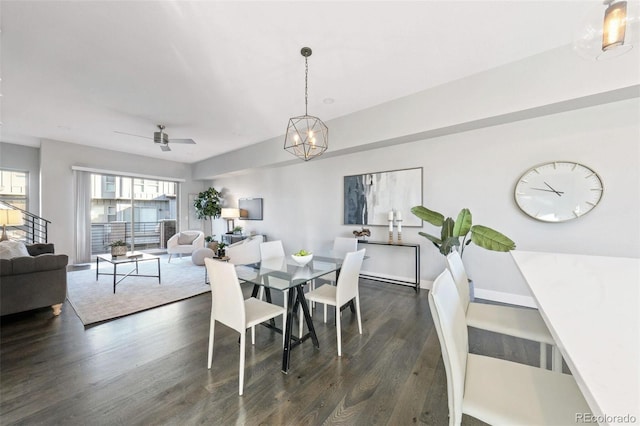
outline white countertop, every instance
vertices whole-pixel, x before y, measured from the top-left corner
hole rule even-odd
[[[518,251],[511,251],[515,262],[529,286],[544,319],[558,345],[563,356],[594,414],[600,424],[623,424],[615,416],[634,416],[636,421],[630,424],[640,424],[640,259]]]

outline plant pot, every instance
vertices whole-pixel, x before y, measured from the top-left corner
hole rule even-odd
[[[218,249],[217,254],[218,252],[218,257],[224,257],[226,253],[225,254],[225,249]]]
[[[127,247],[125,246],[114,246],[112,247],[111,248],[111,255],[114,256],[120,256],[125,255],[127,251]]]

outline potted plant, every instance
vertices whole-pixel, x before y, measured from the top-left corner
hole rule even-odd
[[[122,240],[118,240],[111,242],[109,245],[111,249],[111,255],[114,256],[118,256],[125,255],[127,251],[127,247],[126,243]]]
[[[242,233],[243,227],[241,226],[235,226],[233,229],[233,234],[237,235],[241,235]]]
[[[199,193],[194,200],[194,205],[196,213],[198,219],[206,219],[210,217],[216,218],[220,216],[221,210],[221,193],[212,187],[211,187],[205,191]]]
[[[488,227],[480,225],[472,225],[472,216],[469,209],[465,208],[461,210],[455,222],[451,217],[445,218],[442,214],[428,209],[422,206],[416,206],[411,209],[412,213],[419,218],[433,225],[441,228],[440,237],[421,232],[419,234],[431,241],[439,250],[442,255],[447,255],[456,248],[462,257],[465,247],[472,242],[479,246],[488,250],[505,252],[515,249],[515,243],[503,234]],[[469,279],[469,288],[470,300],[474,300],[474,284],[472,279]]]
[[[196,215],[198,219],[217,218],[220,216],[222,208],[221,205],[221,193],[211,186],[205,191],[198,193],[193,204],[195,209]],[[213,222],[211,225],[213,231]]]
[[[497,231],[485,226],[479,225],[472,225],[472,216],[468,208],[463,208],[455,221],[450,217],[445,218],[442,214],[428,209],[423,206],[416,206],[411,209],[412,213],[419,218],[437,227],[441,227],[440,237],[421,232],[418,233],[430,241],[439,249],[440,253],[446,256],[456,247],[462,257],[465,247],[472,242],[477,245],[488,250],[505,252],[515,249],[515,243],[509,238]]]
[[[225,248],[227,245],[227,244],[223,242],[219,242],[221,243],[218,243],[217,254],[218,257],[224,257],[225,255]]]
[[[214,251],[215,254],[217,251],[218,246],[218,242],[214,239],[215,235],[210,235],[212,236],[205,236],[204,240],[206,243],[207,248],[208,248]]]

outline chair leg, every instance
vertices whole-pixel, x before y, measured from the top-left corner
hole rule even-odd
[[[260,300],[264,300],[264,287],[262,286],[261,285],[259,291],[258,295],[258,299]]]
[[[169,254],[168,264],[169,263],[170,263],[172,255],[173,254]]]
[[[328,322],[327,321],[327,304],[324,304],[324,323]]]
[[[362,334],[361,314],[360,309],[359,296],[356,296],[355,298],[355,302],[357,318],[359,330],[359,334]]]
[[[304,315],[301,304],[299,307],[298,313],[299,319],[299,338],[302,338],[303,334],[303,317]]]
[[[539,343],[540,351],[540,368],[547,369],[547,346],[545,343],[541,342]]]
[[[336,324],[337,344],[338,355],[340,358],[341,354],[341,330],[340,315],[340,311],[339,307],[335,306],[336,316]],[[325,310],[326,308],[326,303],[325,305]]]
[[[251,328],[252,344],[253,345],[255,345],[255,326],[252,326]]]
[[[246,331],[241,333],[240,340],[240,350],[239,373],[239,396],[243,395],[244,376],[245,354],[245,347]]]
[[[210,322],[209,344],[208,349],[208,369],[211,369],[212,363],[213,350],[214,338],[214,333],[215,319],[212,315]]]

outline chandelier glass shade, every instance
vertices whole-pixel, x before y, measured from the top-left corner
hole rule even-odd
[[[573,49],[582,57],[592,60],[604,60],[622,55],[635,47],[639,43],[640,17],[640,1],[606,0],[602,3],[597,4],[584,16],[574,35]]]
[[[320,118],[308,115],[307,111],[308,97],[308,63],[307,59],[312,53],[311,48],[305,47],[301,50],[302,57],[305,57],[305,115],[290,118],[288,123],[284,145],[284,149],[303,160],[307,161],[324,153],[328,147],[328,128]]]

